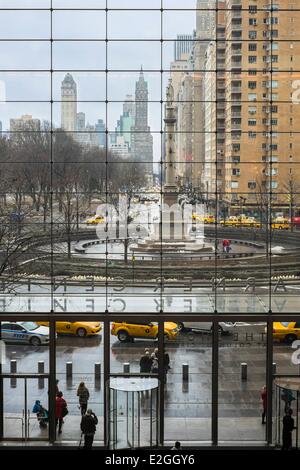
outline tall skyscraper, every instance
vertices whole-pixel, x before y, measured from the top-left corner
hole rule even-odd
[[[77,129],[77,86],[71,74],[67,73],[62,83],[61,88],[61,127],[66,131],[71,132],[75,132]]]
[[[104,121],[101,119],[99,119],[95,125],[95,129],[97,133],[98,143],[100,147],[105,148],[106,148],[106,127]]]
[[[134,100],[132,95],[127,95],[125,101],[123,105],[123,113],[120,117],[119,126],[120,135],[124,137],[125,142],[127,142],[130,151],[132,147],[132,135],[131,130],[135,123],[135,105]]]
[[[299,134],[300,108],[293,103],[291,96],[300,65],[300,43],[294,39],[299,33],[299,18],[291,8],[291,0],[282,0],[278,9],[262,0],[255,2],[248,0],[226,0],[226,70],[231,70],[225,79],[226,102],[225,196],[229,203],[238,203],[242,200],[249,206],[264,206],[266,198],[265,193],[272,190],[272,203],[281,206],[289,206],[288,194],[294,181],[299,181],[299,165],[300,139]]]
[[[177,61],[183,60],[185,55],[189,55],[190,52],[193,46],[193,35],[177,35],[177,39],[174,44],[174,60]]]
[[[206,41],[208,46],[209,41],[213,39],[215,34],[216,5],[218,2],[218,0],[197,0],[196,25],[197,39],[204,41]]]
[[[123,114],[127,114],[133,118],[134,118],[135,114],[135,106],[134,99],[133,95],[129,94],[131,95],[127,94],[123,106]]]
[[[134,125],[131,129],[132,135],[132,154],[135,161],[145,163],[145,170],[148,175],[153,174],[153,140],[148,123],[148,84],[145,80],[143,71],[141,68],[139,79],[136,83],[135,96],[135,110]]]
[[[205,124],[204,120],[205,110],[205,99],[204,92],[205,70],[204,72],[206,52],[211,41],[215,39],[215,18],[216,0],[197,0],[196,23],[196,38],[193,49],[193,61],[195,72],[194,71],[193,119],[195,132],[193,142],[193,161],[192,182],[194,186],[205,189],[202,184],[202,175],[205,156]]]
[[[224,157],[225,149],[225,139],[226,135],[225,130],[225,51],[226,47],[225,38],[225,2],[218,1],[219,10],[217,15],[214,35],[218,41],[212,41],[206,51],[204,85],[205,107],[205,158],[204,169],[202,173],[202,178],[203,188],[208,199],[213,199],[215,196],[216,187],[218,188],[220,201],[223,197],[224,189],[225,161]]]

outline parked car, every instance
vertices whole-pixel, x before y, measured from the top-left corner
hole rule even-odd
[[[288,218],[282,217],[278,217],[274,219],[273,218],[271,225],[272,229],[285,230],[289,230],[290,226],[290,222]]]
[[[101,331],[102,327],[100,322],[78,322],[80,321],[72,322],[65,322],[58,321],[56,324],[56,332],[59,334],[66,334],[75,335],[81,337],[96,335]],[[50,324],[47,322],[38,322],[39,325],[47,326]]]
[[[35,346],[45,345],[49,343],[49,328],[45,326],[41,326],[34,322],[28,322],[2,322],[1,325],[2,339],[6,342],[15,342],[29,344]]]
[[[199,323],[193,322],[179,322],[178,324],[178,328],[180,332],[189,331],[210,332],[212,332],[212,323],[210,322],[203,322]],[[220,322],[219,325],[219,333],[222,334],[229,334],[233,330],[236,325],[236,323],[228,322]]]
[[[273,338],[278,340],[288,342],[286,343],[291,343],[295,340],[299,339],[300,337],[300,322],[274,322],[273,325]]]
[[[158,339],[158,324],[150,322],[129,323],[123,322],[118,323],[113,321],[111,329],[111,334],[118,337],[119,341],[124,342],[131,341],[136,338],[147,339]],[[178,327],[176,323],[170,322],[164,322],[164,331],[165,337],[169,340],[173,340],[177,337],[178,333]]]
[[[197,221],[202,222],[205,224],[214,224],[216,220],[214,215],[206,215],[202,216],[195,214],[194,213],[192,217],[193,221]]]
[[[102,216],[97,215],[89,219],[87,219],[86,224],[89,225],[95,225],[99,224],[104,223],[105,220],[103,216]]]

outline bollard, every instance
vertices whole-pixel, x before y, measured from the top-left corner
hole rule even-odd
[[[101,376],[101,363],[97,362],[99,363],[95,363],[94,367],[95,375],[95,379],[100,380]]]
[[[40,374],[44,374],[44,369],[45,369],[44,365],[44,361],[38,361],[38,373]],[[38,387],[39,389],[43,389],[44,387],[44,378],[39,378],[38,381]]]
[[[17,373],[17,360],[11,360],[10,363],[10,373],[13,374]]]
[[[13,374],[17,373],[17,360],[11,360],[10,363],[10,370],[11,374]],[[10,381],[10,387],[12,388],[16,388],[17,386],[17,379],[15,378],[11,378]]]
[[[66,374],[67,378],[71,378],[72,376],[73,370],[72,372],[73,366],[72,362],[67,362],[66,365]]]
[[[185,363],[183,364],[182,365],[182,378],[184,382],[185,380],[185,382],[189,380],[189,365]]]
[[[276,363],[272,363],[272,374],[275,375],[276,375],[277,368],[277,364]]]
[[[123,373],[130,373],[130,364],[128,363],[124,363],[123,366]]]
[[[241,363],[241,380],[247,380],[247,363]]]

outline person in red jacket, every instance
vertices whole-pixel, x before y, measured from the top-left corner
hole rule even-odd
[[[59,425],[59,428],[58,433],[61,434],[62,430],[63,419],[66,414],[67,407],[67,403],[63,397],[63,393],[61,391],[57,393],[56,400],[55,412],[56,420],[56,426]]]
[[[261,391],[262,409],[263,407],[262,418],[262,424],[265,424],[265,420],[267,409],[267,388],[268,387],[264,386]]]

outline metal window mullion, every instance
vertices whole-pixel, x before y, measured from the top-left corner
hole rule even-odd
[[[212,344],[212,363],[211,380],[212,384],[211,395],[212,404],[211,413],[211,438],[213,446],[218,446],[218,390],[219,356],[219,324],[218,319],[213,319]]]
[[[49,334],[50,338],[49,345],[49,380],[48,384],[49,392],[48,398],[49,414],[49,439],[51,443],[54,443],[56,439],[56,427],[55,410],[56,388],[56,324],[54,320],[50,320],[49,325]]]
[[[164,392],[165,386],[164,388],[165,383],[164,376],[164,322],[159,321],[158,326],[158,360],[159,368],[158,366],[159,389],[159,445],[162,446],[164,445],[164,400]]]
[[[110,404],[110,389],[109,385],[110,371],[110,322],[108,318],[104,320],[104,352],[103,356],[104,362],[104,383],[103,385],[104,389],[104,440],[105,446],[109,447],[109,439],[110,433],[108,427],[110,425],[109,414],[111,413]],[[107,390],[107,393],[105,393],[105,390]]]
[[[272,429],[273,425],[272,420],[273,402],[272,404],[273,396],[273,321],[271,313],[267,322],[267,353],[266,360],[267,364],[266,375],[267,397],[267,405],[266,428],[266,440],[268,445],[272,445],[272,433],[273,435]]]

